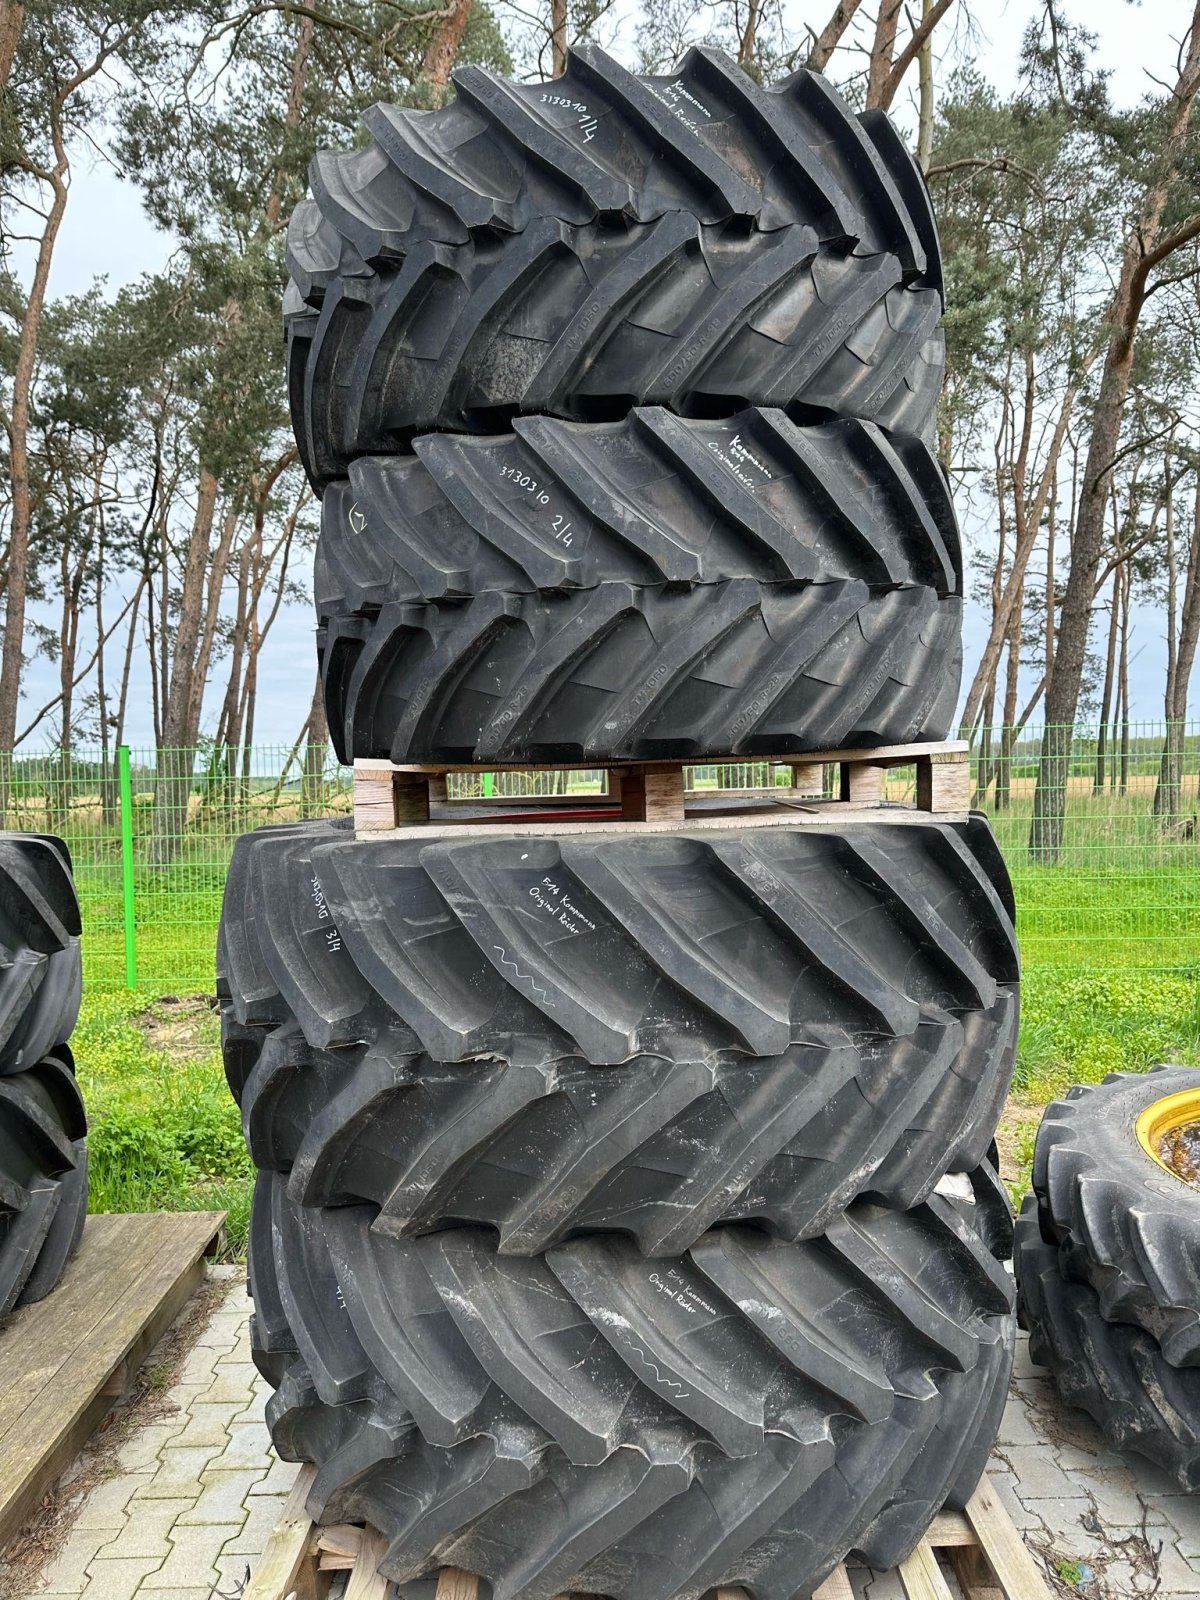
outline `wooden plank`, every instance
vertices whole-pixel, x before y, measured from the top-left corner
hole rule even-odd
[[[1051,1592],[1024,1542],[985,1475],[967,1504],[966,1516],[976,1533],[984,1553],[1009,1600],[1052,1600]]]
[[[219,1234],[224,1213],[185,1213],[87,1219],[81,1248],[52,1296],[16,1313],[0,1335],[0,1370],[5,1376],[5,1392],[0,1408],[0,1547],[18,1531],[49,1488],[76,1457],[113,1402],[104,1391],[114,1371],[123,1366],[135,1373],[204,1278],[202,1259]]]
[[[345,1600],[385,1600],[391,1582],[378,1572],[379,1564],[387,1552],[389,1541],[374,1529],[367,1527],[362,1530],[362,1541],[358,1558],[345,1593]]]
[[[397,824],[395,809],[393,773],[389,763],[357,761],[354,767],[353,804],[355,834],[392,830]]]
[[[479,1587],[479,1577],[454,1567],[444,1567],[439,1572],[435,1594],[435,1600],[476,1600]]]
[[[954,1596],[942,1573],[933,1550],[926,1540],[922,1540],[914,1552],[899,1565],[898,1572],[901,1583],[908,1600],[954,1600]]]
[[[976,1546],[980,1542],[964,1513],[957,1511],[943,1511],[937,1514],[926,1535],[927,1542],[937,1549]]]
[[[859,808],[840,802],[812,802],[801,805],[777,805],[761,811],[734,810],[685,816],[681,822],[657,824],[696,835],[719,830],[785,826],[790,828],[843,827],[858,825],[908,826],[968,821],[968,811],[930,813],[913,807]],[[494,821],[461,823],[435,821],[426,825],[393,829],[371,837],[432,842],[439,838],[495,838],[500,832],[509,837],[531,838],[588,835],[646,834],[652,826],[645,822],[603,817],[592,820],[564,819],[518,823],[499,818]]]
[[[824,764],[820,762],[807,762],[791,765],[792,787],[798,794],[819,797],[823,794],[824,776]]]
[[[682,767],[659,769],[649,768],[644,770],[644,818],[646,822],[671,826],[681,824],[684,820],[684,787]]]
[[[955,756],[969,751],[969,744],[961,739],[878,746],[845,747],[829,750],[786,752],[762,758],[733,755],[709,757],[693,757],[668,764],[683,767],[744,764],[761,760],[777,765],[870,761],[890,765],[907,765],[924,756]],[[606,766],[639,767],[662,767],[663,760],[604,762],[592,758],[573,761],[510,763],[487,761],[486,770],[492,772],[591,771],[604,770]],[[480,768],[470,763],[392,763],[377,759],[359,758],[354,763],[356,784],[360,773],[366,778],[377,781],[380,774],[401,772],[430,774],[477,773]]]
[[[839,1565],[814,1592],[811,1600],[855,1600],[852,1583],[844,1565]]]
[[[971,782],[970,765],[965,754],[923,756],[917,763],[917,803],[921,808],[936,812],[956,810],[969,806]]]
[[[874,761],[844,763],[841,772],[841,798],[852,806],[877,807],[882,804],[886,767]]]
[[[315,1592],[315,1578],[312,1574],[312,1523],[306,1509],[307,1498],[316,1476],[316,1467],[307,1464],[299,1469],[277,1525],[272,1532],[241,1600],[282,1600],[294,1593],[302,1600],[311,1590]]]

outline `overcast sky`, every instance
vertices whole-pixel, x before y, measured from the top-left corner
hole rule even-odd
[[[80,292],[103,275],[111,292],[143,272],[160,267],[170,254],[173,241],[149,224],[136,191],[100,162],[78,159],[51,280],[53,294]],[[1085,21],[1098,37],[1097,63],[1111,71],[1114,99],[1133,104],[1159,80],[1173,77],[1175,48],[1166,38],[1180,39],[1192,9],[1186,0],[1088,0],[1068,2],[1068,13]],[[306,714],[313,667],[313,620],[306,607],[293,607],[279,617],[260,666],[255,742],[290,746]],[[1002,0],[998,5],[974,0],[974,42],[968,50],[986,76],[1002,89],[1011,88],[1016,78],[1020,41],[1027,22],[1040,8],[1034,0]],[[1163,619],[1144,606],[1135,619],[1131,681],[1132,713],[1135,719],[1161,719],[1165,654]],[[153,731],[144,658],[132,698],[128,738],[134,746],[153,744]],[[27,674],[26,701],[38,706],[54,692],[56,668],[43,660],[32,663]],[[791,0],[798,31],[806,21],[823,24],[831,1]],[[976,660],[981,616],[973,608],[968,615],[967,662]],[[987,538],[987,529],[967,528],[968,537]],[[216,708],[209,706],[205,726],[214,720]],[[627,24],[620,29],[622,39],[632,33]]]

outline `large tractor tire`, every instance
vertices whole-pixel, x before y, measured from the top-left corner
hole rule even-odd
[[[515,85],[472,67],[456,73],[457,99],[437,112],[377,105],[365,118],[373,142],[362,151],[317,156],[310,171],[313,199],[298,206],[289,231],[289,386],[296,437],[315,485],[341,477],[355,456],[405,447],[416,432],[435,428],[495,432],[520,412],[541,412],[602,422],[650,400],[690,415],[728,414],[746,403],[800,406],[807,415],[855,415],[928,437],[944,365],[940,259],[933,215],[922,176],[885,115],[855,116],[823,77],[805,71],[766,91],[715,51],[691,50],[672,78],[634,77],[593,47],[574,52],[562,79],[536,86]]]
[[[386,607],[379,615],[328,619],[318,635],[318,652],[333,742],[340,759],[372,758],[465,765],[769,758],[811,751],[941,739],[952,724],[961,678],[961,603],[913,587],[874,594],[858,581],[789,590],[741,580],[678,592],[613,584],[553,597],[482,594],[466,606]]]
[[[953,719],[961,672],[961,551],[945,478],[927,448],[858,422],[799,428],[778,412],[750,409],[725,422],[687,423],[660,409],[641,409],[620,424],[584,426],[525,418],[498,440],[432,434],[417,441],[415,458],[362,460],[325,497],[315,572],[320,654],[329,720],[338,757],[476,763],[750,757],[944,737]]]
[[[25,1072],[67,1042],[77,1018],[82,992],[80,904],[71,875],[71,857],[62,839],[34,834],[0,832],[0,1075]]]
[[[1023,1314],[1030,1331],[1030,1355],[1035,1362],[1050,1368],[1064,1400],[1088,1412],[1117,1449],[1140,1455],[1174,1478],[1184,1492],[1200,1492],[1200,1382],[1194,1369],[1176,1366],[1166,1359],[1158,1341],[1142,1327],[1109,1320],[1094,1287],[1063,1275],[1064,1259],[1057,1246],[1045,1240],[1037,1196],[1028,1196],[1016,1226],[1015,1265]]]
[[[1037,1135],[1033,1179],[1044,1238],[1059,1247],[1064,1274],[1095,1289],[1101,1314],[1110,1321],[1137,1324],[1153,1336],[1168,1364],[1195,1367],[1200,1360],[1200,1069],[1163,1065],[1146,1074],[1113,1074],[1101,1084],[1072,1087],[1065,1099],[1049,1106]]]
[[[739,217],[766,233],[797,223],[812,228],[822,241],[854,247],[858,255],[892,254],[900,261],[904,278],[941,291],[940,255],[930,199],[918,166],[886,116],[874,111],[857,116],[824,75],[803,70],[765,90],[718,50],[690,48],[670,77],[632,75],[596,46],[573,49],[563,76],[550,82],[520,85],[473,65],[454,72],[456,99],[434,112],[378,104],[363,116],[372,143],[355,152],[318,154],[309,171],[320,219],[305,213],[304,232],[321,238],[310,246],[311,275],[299,284],[306,298],[324,288],[354,260],[376,266],[401,260],[416,243],[462,244],[476,234],[520,233],[546,217],[577,225],[612,217],[643,224],[674,212],[689,213],[705,224]]]
[[[815,1235],[861,1193],[907,1208],[926,1198],[945,1171],[970,1171],[986,1152],[1013,1068],[1018,972],[1009,883],[986,822],[959,825],[747,829],[548,840],[516,837],[358,842],[319,824],[262,830],[239,841],[229,876],[219,950],[227,1070],[257,1164],[288,1174],[293,1198],[311,1206],[371,1201],[404,1236],[462,1223],[496,1227],[503,1253],[533,1254],[584,1229],[626,1231],[647,1254],[677,1254],[718,1221],[755,1221],[788,1240]]]
[[[674,1600],[740,1584],[757,1600],[805,1597],[850,1550],[883,1568],[906,1556],[941,1505],[961,1506],[981,1474],[1004,1404],[1014,1331],[1009,1278],[953,1205],[936,1197],[909,1214],[859,1204],[812,1244],[781,1244],[743,1227],[713,1230],[672,1261],[650,1262],[618,1236],[574,1240],[526,1261],[497,1256],[486,1234],[466,1228],[403,1241],[372,1225],[373,1208],[296,1208],[279,1178],[264,1174],[256,1198],[251,1249],[255,1359],[277,1389],[267,1411],[278,1453],[319,1467],[308,1508],[320,1521],[369,1521],[389,1541],[379,1571],[403,1583],[452,1564],[487,1578],[494,1600],[544,1600],[570,1590],[638,1600]]]
[[[18,1305],[41,1299],[54,1287],[82,1232],[87,1200],[86,1119],[70,1052],[64,1045],[33,1067],[0,1077],[0,1317]]]
[[[686,421],[659,407],[641,407],[619,422],[586,426],[540,417],[517,418],[511,432],[488,438],[434,433],[417,439],[409,457],[364,457],[323,498],[313,584],[319,616],[471,599],[489,591],[513,595],[583,590],[617,582],[634,588],[709,585],[747,578],[764,585],[829,585],[856,579],[874,590],[929,589],[940,598],[963,596],[963,568],[958,526],[945,474],[927,446],[856,421],[797,427],[778,409],[749,408],[723,421]]]
[[[454,248],[423,244],[410,250],[399,272],[342,277],[324,293],[319,311],[289,296],[286,315],[290,406],[303,461],[318,488],[343,475],[358,456],[403,449],[421,432],[438,429],[495,434],[520,414],[552,415],[593,423],[618,417],[635,404],[664,405],[687,417],[723,416],[748,404],[793,408],[806,417],[855,416],[915,435],[930,436],[944,367],[937,292],[906,288],[895,256],[857,257],[823,251],[811,229],[789,227],[761,237],[733,224],[707,229],[677,213],[634,228],[571,228],[547,218],[522,234]]]

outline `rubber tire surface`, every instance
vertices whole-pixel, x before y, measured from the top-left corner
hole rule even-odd
[[[1185,1493],[1200,1490],[1200,1384],[1193,1369],[1172,1366],[1153,1337],[1142,1328],[1106,1319],[1094,1288],[1063,1276],[1061,1252],[1043,1237],[1036,1196],[1028,1196],[1017,1222],[1014,1260],[1024,1318],[1030,1331],[1030,1358],[1051,1369],[1064,1400],[1088,1412],[1117,1449],[1140,1455],[1173,1476]]]
[[[376,616],[330,618],[318,632],[318,652],[332,740],[340,760],[368,758],[470,765],[638,760],[762,759],[811,751],[942,739],[951,727],[961,679],[961,603],[914,587],[873,594],[863,582],[813,585],[790,591],[739,580],[680,592],[616,584],[552,597],[482,594],[466,606],[386,607]]]
[[[19,1304],[40,1299],[53,1288],[80,1238],[86,1207],[86,1119],[69,1049],[63,1047],[33,1067],[0,1078],[0,1317]]]
[[[1048,1106],[1036,1140],[1032,1187],[1040,1200],[1043,1232],[1049,1241],[1059,1245],[1065,1274],[1096,1289],[1101,1313],[1110,1321],[1129,1322],[1145,1328],[1160,1345],[1164,1359],[1175,1366],[1200,1366],[1200,1191],[1154,1162],[1142,1148],[1134,1131],[1139,1114],[1155,1101],[1181,1090],[1200,1090],[1200,1069],[1163,1065],[1148,1073],[1110,1075],[1102,1084],[1074,1086],[1064,1099]]]
[[[380,1571],[404,1583],[447,1563],[485,1576],[497,1600],[546,1600],[566,1590],[659,1600],[741,1583],[756,1600],[789,1600],[808,1593],[852,1549],[882,1568],[904,1558],[942,1504],[961,1505],[974,1488],[999,1424],[1010,1369],[1014,1328],[1011,1281],[952,1205],[936,1198],[914,1213],[862,1205],[836,1221],[820,1242],[774,1244],[752,1229],[714,1230],[673,1262],[648,1262],[618,1237],[581,1239],[520,1263],[495,1256],[482,1233],[461,1229],[403,1242],[371,1228],[371,1208],[312,1211],[292,1206],[279,1178],[264,1174],[256,1197],[251,1248],[255,1359],[276,1388],[267,1416],[279,1454],[319,1465],[308,1509],[321,1521],[368,1520],[390,1541]]]
[[[357,152],[318,154],[309,171],[317,208],[304,208],[289,241],[309,267],[297,285],[306,298],[319,295],[337,273],[360,263],[396,262],[423,240],[459,245],[480,232],[520,232],[547,217],[578,225],[611,216],[644,223],[672,212],[687,212],[706,224],[741,216],[767,232],[800,222],[825,240],[898,257],[906,278],[941,290],[941,263],[932,205],[920,169],[884,113],[855,114],[824,75],[802,70],[765,90],[718,50],[689,48],[673,75],[662,77],[632,75],[594,45],[571,50],[563,77],[546,83],[518,84],[472,65],[453,72],[457,98],[434,112],[378,104],[364,115],[372,143]]]
[[[855,416],[931,440],[944,363],[938,292],[906,288],[895,256],[855,257],[822,248],[808,227],[749,234],[738,224],[704,229],[690,216],[675,212],[649,224],[575,228],[547,218],[524,231],[458,247],[427,244],[410,249],[400,270],[340,276],[312,307],[290,292],[285,304],[290,406],[302,458],[315,487],[344,476],[355,457],[406,448],[415,434],[436,429],[495,434],[520,414],[547,414],[595,423],[622,416],[633,404],[660,404],[688,417],[727,416],[748,404],[793,408],[804,417]]]
[[[314,576],[326,707],[338,756],[467,763],[748,756],[943,737],[952,722],[961,672],[961,552],[945,478],[926,447],[857,422],[797,429],[780,412],[749,410],[727,422],[690,424],[656,408],[637,410],[623,424],[583,426],[523,418],[514,434],[490,441],[438,434],[418,440],[416,458],[360,461],[325,497]]]
[[[755,1220],[788,1239],[814,1235],[860,1193],[880,1194],[901,1208],[919,1203],[947,1170],[971,1170],[984,1156],[1010,1079],[1016,1038],[1018,969],[1008,878],[985,821],[959,825],[745,829],[547,841],[518,837],[360,842],[316,823],[261,830],[238,841],[229,873],[218,952],[226,1067],[256,1164],[290,1174],[292,1196],[311,1206],[370,1200],[399,1235],[465,1222],[497,1227],[502,1252],[532,1254],[582,1229],[628,1231],[646,1253],[675,1254],[720,1220]]]
[[[71,873],[71,857],[65,842],[53,836],[0,831],[0,1075],[23,1072],[66,1043],[75,1024],[82,996],[81,925],[79,903]]]
[[[743,578],[765,585],[829,585],[855,579],[876,590],[927,588],[940,598],[963,596],[961,543],[949,488],[937,458],[922,444],[855,421],[798,427],[779,410],[750,408],[725,421],[686,421],[659,407],[641,407],[618,423],[582,425],[544,417],[516,418],[513,432],[492,438],[433,433],[416,439],[411,457],[363,457],[323,497],[313,585],[319,617],[431,602],[468,601],[481,594],[585,590],[617,582],[639,589],[716,584]]]

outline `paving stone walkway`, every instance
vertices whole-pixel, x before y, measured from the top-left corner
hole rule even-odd
[[[84,1498],[67,1541],[29,1589],[29,1599],[73,1596],[94,1600],[205,1600],[236,1595],[277,1520],[297,1469],[273,1457],[262,1416],[267,1387],[253,1367],[249,1350],[248,1303],[242,1279],[233,1269],[217,1269],[228,1289],[163,1402],[175,1412],[140,1429],[112,1458],[113,1473]],[[1047,1374],[1032,1364],[1022,1340],[1011,1395],[992,1466],[992,1480],[1024,1536],[1057,1576],[1059,1593],[1087,1600],[1128,1600],[1132,1597],[1200,1597],[1200,1496],[1188,1497],[1153,1467],[1114,1456],[1086,1417],[1063,1406]],[[859,1600],[901,1600],[903,1592],[893,1574],[851,1573]]]

